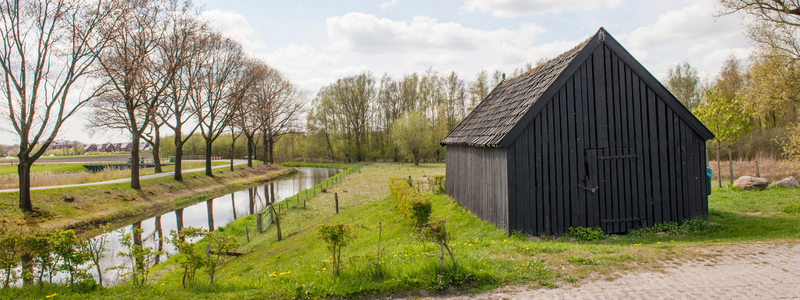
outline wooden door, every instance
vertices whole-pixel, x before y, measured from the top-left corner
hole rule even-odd
[[[589,171],[586,182],[588,186],[583,187],[588,190],[588,219],[591,227],[601,227],[604,233],[623,233],[641,226],[641,220],[639,215],[638,200],[636,194],[637,181],[635,168],[638,157],[633,147],[625,147],[621,148],[586,149],[586,158]]]

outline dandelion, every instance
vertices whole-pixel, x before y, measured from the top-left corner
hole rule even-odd
[[[71,285],[66,285],[66,287],[69,287]]]
[[[673,240],[670,241],[671,243],[675,241]]]
[[[84,279],[81,279],[80,282],[83,283],[84,281]]]
[[[165,286],[165,284],[163,283],[161,284],[159,285],[161,286]]]
[[[657,242],[657,244],[661,244],[661,242]]]
[[[57,293],[53,293],[55,294],[45,296],[45,298],[51,298],[57,296]]]
[[[326,268],[322,268],[322,271],[326,271],[327,269]]]

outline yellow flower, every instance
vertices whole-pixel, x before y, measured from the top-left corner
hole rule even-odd
[[[55,293],[54,294],[46,296],[45,298],[49,298],[54,297],[58,294]]]
[[[84,279],[80,279],[82,280],[79,282],[83,283],[84,281]]]
[[[657,242],[657,244],[661,244],[661,242]]]
[[[271,274],[267,277],[276,277],[277,275],[273,273],[274,274]],[[323,269],[324,271],[324,268]]]
[[[669,241],[672,242],[674,242],[674,240]]]
[[[66,285],[66,287],[69,287],[71,285]]]
[[[159,285],[161,286],[165,286],[165,284],[163,283],[161,284]]]
[[[326,271],[327,269],[326,268],[322,268],[322,271]]]

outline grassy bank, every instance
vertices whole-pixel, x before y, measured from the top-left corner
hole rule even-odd
[[[23,213],[18,207],[18,192],[0,194],[0,223],[6,226],[24,228],[31,227],[44,228],[80,228],[97,223],[112,223],[133,218],[142,217],[188,205],[215,195],[244,188],[254,182],[269,180],[293,172],[293,169],[276,166],[258,165],[251,169],[244,166],[237,166],[233,172],[226,168],[212,170],[215,177],[209,177],[200,172],[184,174],[184,181],[178,182],[169,177],[165,177],[141,181],[141,190],[131,189],[128,183],[41,190],[33,190],[31,198],[35,209],[34,213]]]
[[[450,198],[442,195],[427,196],[433,203],[432,219],[447,219],[457,266],[441,271],[438,266],[437,249],[433,244],[420,241],[415,230],[403,221],[392,205],[387,182],[389,175],[419,178],[444,174],[444,164],[424,164],[416,166],[405,164],[379,163],[366,166],[306,202],[306,208],[296,202],[280,216],[284,240],[277,242],[275,225],[259,235],[253,229],[255,215],[241,218],[220,229],[222,233],[233,234],[242,245],[238,250],[246,255],[229,259],[219,270],[214,285],[209,284],[207,275],[200,270],[196,282],[185,289],[181,288],[182,273],[177,266],[179,255],[156,267],[155,279],[145,286],[135,287],[125,285],[85,293],[65,286],[49,286],[44,289],[0,290],[0,296],[41,298],[52,293],[67,299],[99,298],[118,299],[265,299],[374,297],[378,295],[410,296],[446,293],[476,292],[508,285],[521,285],[527,288],[552,288],[569,285],[578,285],[593,279],[613,280],[622,272],[658,268],[664,260],[708,259],[694,251],[699,247],[759,242],[778,243],[797,243],[800,230],[800,214],[791,208],[800,205],[800,189],[778,189],[756,192],[747,192],[715,188],[710,198],[708,222],[697,222],[695,227],[666,227],[661,231],[644,231],[629,235],[609,236],[597,241],[582,241],[569,237],[530,237],[520,234],[509,235],[491,225],[479,220]],[[328,222],[344,223],[356,226],[356,239],[342,250],[342,274],[337,277],[331,274],[331,253],[316,237],[316,225]],[[375,267],[378,260],[378,224],[382,224],[380,268]],[[333,209],[333,192],[339,196],[340,213],[335,215]],[[250,243],[243,233],[250,224]]]

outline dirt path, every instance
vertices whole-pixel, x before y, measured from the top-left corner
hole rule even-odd
[[[615,274],[616,279],[612,281],[601,279],[591,282],[585,282],[578,286],[565,286],[561,288],[529,290],[522,288],[507,288],[481,294],[441,298],[440,299],[621,299],[800,299],[800,245],[756,243],[757,244],[704,248],[700,250],[704,258],[686,262],[667,262],[662,270],[622,274]]]
[[[86,186],[101,185],[130,182],[130,177],[111,180],[76,184],[50,186],[31,187],[31,190],[39,190]],[[140,180],[144,180],[165,177],[170,177],[174,175],[174,172],[166,172],[147,175],[140,175]],[[181,170],[182,174],[204,171],[205,167],[197,168],[185,170]],[[13,189],[6,189],[0,190],[0,193],[19,192],[18,187]],[[234,160],[234,166],[246,164],[248,160]],[[211,169],[230,168],[229,164],[212,166]]]

